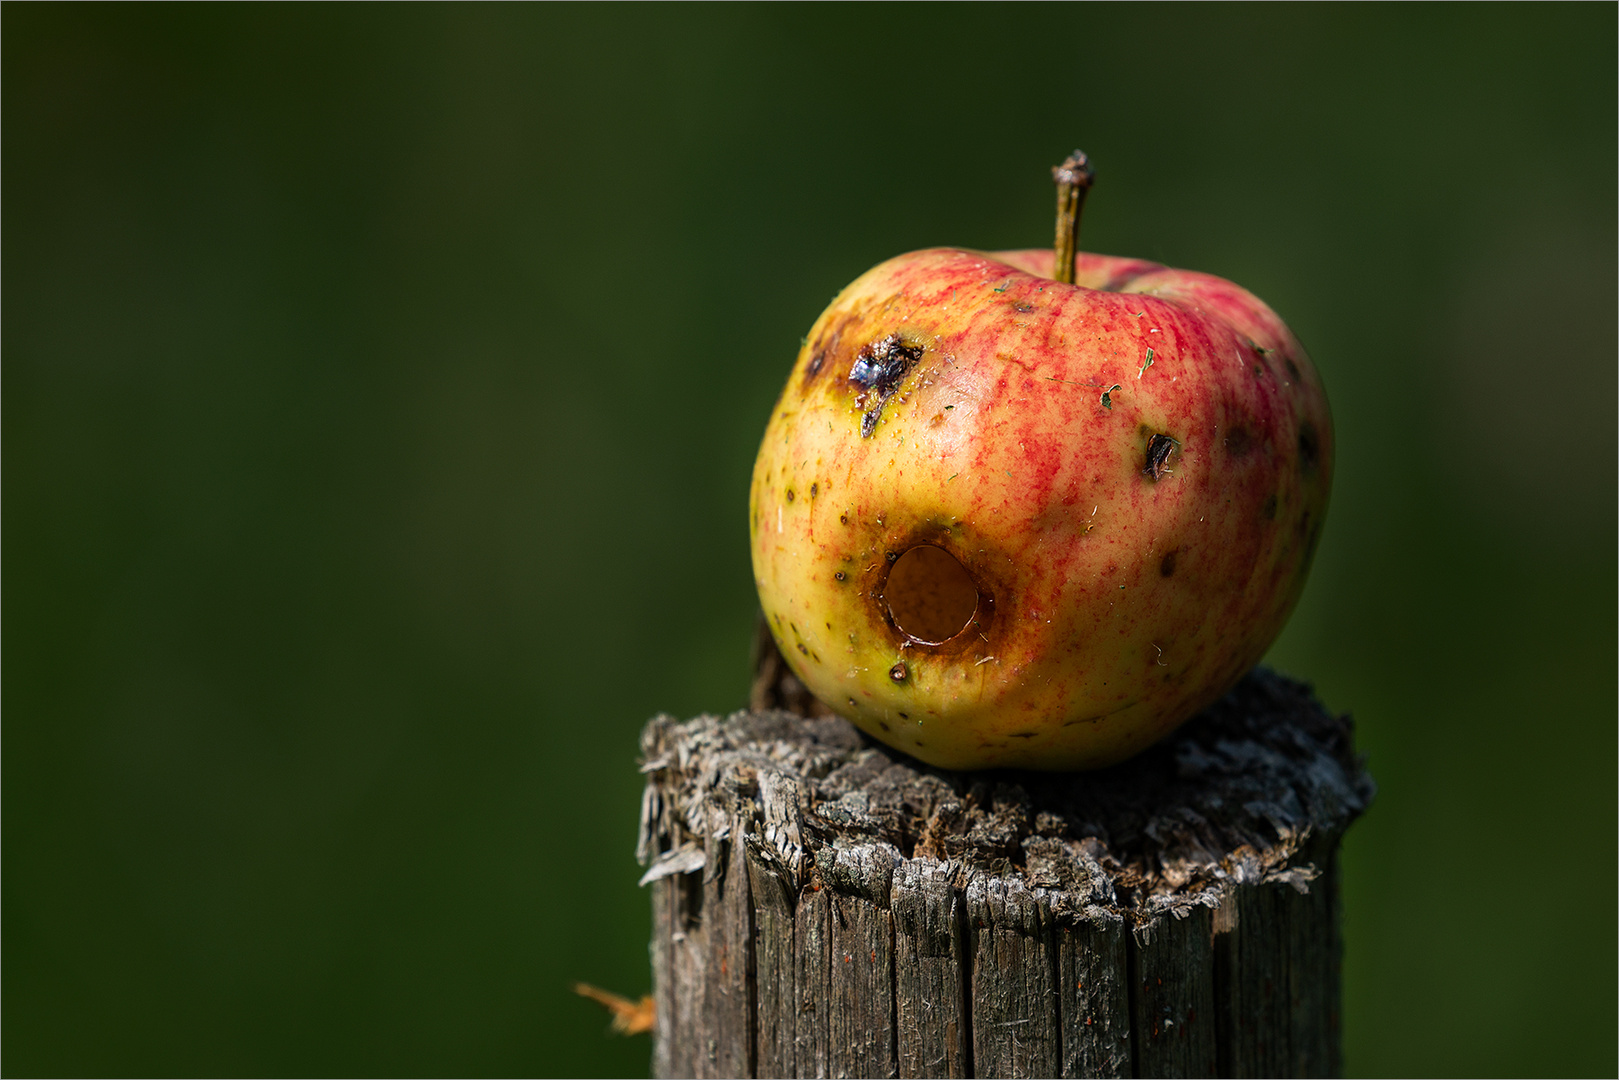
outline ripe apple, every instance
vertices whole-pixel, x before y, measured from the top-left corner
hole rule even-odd
[[[764,615],[793,672],[817,697],[876,738],[938,767],[1067,770],[1106,766],[1143,749],[1221,695],[1266,652],[1300,595],[1324,519],[1333,464],[1332,426],[1321,382],[1295,337],[1262,301],[1228,280],[1147,261],[1076,253],[1071,284],[1059,281],[1067,253],[936,248],[898,256],[870,270],[844,289],[812,326],[768,424],[753,473],[750,503],[752,561]]]

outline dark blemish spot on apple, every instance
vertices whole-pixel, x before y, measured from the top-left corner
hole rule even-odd
[[[1032,732],[1016,732],[1010,733],[1010,737],[1023,738],[1034,738],[1039,733],[1030,731]]]
[[[809,655],[809,651],[805,645],[800,642],[797,647],[801,653],[805,655]]]
[[[913,744],[917,747],[924,747],[925,743],[921,740],[917,739],[918,740],[913,740]]]
[[[1155,433],[1150,438],[1147,445],[1143,474],[1157,482],[1167,470],[1167,463],[1177,443],[1175,439],[1165,434]]]
[[[1275,520],[1278,505],[1278,497],[1275,493],[1271,493],[1267,498],[1262,508],[1262,516],[1268,520]]]
[[[1242,426],[1237,426],[1228,430],[1224,440],[1224,444],[1228,452],[1235,457],[1245,456],[1251,448],[1252,438],[1247,428]]]
[[[909,720],[909,715],[901,711],[898,715],[899,715],[901,719]]]
[[[1091,724],[1098,723],[1106,719],[1109,714],[1099,715],[1075,719],[1065,722],[1062,726],[1066,727],[1084,723]],[[1113,711],[1121,711],[1129,706],[1125,706]],[[1107,685],[1104,681],[1103,686]]]
[[[838,571],[834,574],[836,580],[841,581],[846,580],[846,573],[842,571]]]
[[[786,500],[792,503],[795,499],[795,492],[791,489],[786,490]]]
[[[891,334],[860,349],[850,370],[849,381],[861,388],[855,403],[864,410],[861,427],[862,437],[869,438],[873,435],[885,403],[896,392],[906,375],[922,356],[925,349],[918,345],[908,345],[896,334]]]
[[[830,328],[820,336],[815,345],[810,360],[805,366],[803,382],[806,387],[825,369],[829,367],[827,360],[837,354],[847,319]]]
[[[886,732],[891,732],[891,727],[884,721],[879,720],[878,723],[881,728]],[[849,699],[849,703],[852,707],[855,703],[853,699]]]
[[[1300,375],[1299,369],[1294,361],[1290,358],[1285,360],[1285,364],[1290,374],[1294,379],[1298,379]]]
[[[818,482],[812,484],[810,491],[812,499],[818,496]]]
[[[1161,576],[1167,578],[1173,575],[1176,567],[1178,550],[1172,550],[1163,556],[1159,568]]]
[[[1319,457],[1319,436],[1313,422],[1306,420],[1300,427],[1298,435],[1298,447],[1303,470],[1308,475],[1313,475],[1317,468]]]
[[[848,524],[848,516],[845,512],[845,514],[840,514],[840,523],[846,525]]]
[[[888,551],[885,556],[887,562],[894,563],[899,557],[899,553],[892,551]]]
[[[888,673],[891,680],[897,683],[903,683],[908,679],[909,673],[907,665],[902,661],[897,663],[890,668]]]

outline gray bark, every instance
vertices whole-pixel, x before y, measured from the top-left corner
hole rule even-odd
[[[1352,725],[1322,709],[1306,687],[1261,669],[1163,743],[1119,766],[1087,774],[956,774],[928,767],[867,739],[836,716],[805,716],[770,706],[806,707],[792,684],[755,684],[755,710],[681,723],[660,716],[642,734],[647,779],[640,850],[653,891],[654,1071],[658,1076],[1325,1076],[1340,1070],[1336,845],[1375,790],[1352,749]]]

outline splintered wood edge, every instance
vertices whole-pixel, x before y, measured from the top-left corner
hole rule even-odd
[[[1147,753],[1112,769],[1072,776],[1015,772],[964,775],[931,768],[866,738],[841,718],[754,710],[681,722],[665,714],[648,723],[642,734],[642,771],[647,774],[637,855],[647,868],[642,884],[702,870],[719,840],[738,839],[790,888],[824,884],[841,893],[855,888],[854,877],[834,871],[857,848],[886,848],[895,865],[915,860],[959,884],[985,877],[1015,880],[1060,920],[1105,923],[1118,919],[1146,931],[1163,917],[1186,918],[1199,909],[1219,909],[1241,884],[1285,884],[1306,893],[1343,831],[1368,805],[1376,788],[1353,749],[1350,718],[1330,715],[1304,685],[1258,668],[1227,697]]]

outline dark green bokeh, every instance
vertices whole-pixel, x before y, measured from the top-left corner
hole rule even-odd
[[[1231,276],[1271,302],[1313,351],[1336,411],[1341,471],[1312,586],[1272,658],[1354,714],[1383,792],[1346,844],[1346,1052],[1353,1074],[1613,1074],[1615,1061],[1616,19],[1613,5],[1509,7],[118,8],[6,6],[4,20],[4,1051],[9,1074],[633,1074],[646,1070],[648,1043],[605,1036],[605,1017],[566,991],[576,977],[637,994],[648,985],[646,896],[635,888],[636,731],[650,713],[728,709],[742,702],[754,607],[743,515],[752,453],[799,337],[835,290],[883,257],[944,242],[991,248],[1050,241],[1049,167],[1078,142],[1099,164],[1084,246]]]

